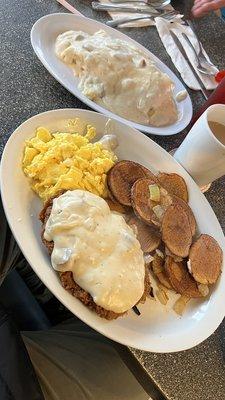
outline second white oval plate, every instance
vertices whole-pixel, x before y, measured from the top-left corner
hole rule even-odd
[[[86,97],[82,93],[78,88],[79,79],[75,77],[72,69],[59,60],[55,54],[54,48],[56,39],[59,34],[69,30],[80,30],[92,34],[101,29],[107,32],[111,37],[118,38],[124,41],[132,43],[148,57],[152,59],[160,70],[168,75],[175,84],[174,95],[185,89],[182,83],[170,69],[153,54],[144,47],[124,34],[97,21],[83,17],[78,16],[71,14],[63,14],[51,14],[43,17],[35,23],[31,31],[31,43],[36,54],[42,63],[55,79],[59,82],[68,90],[91,108],[112,118],[114,118],[144,132],[163,136],[176,134],[182,131],[188,124],[192,116],[192,104],[189,94],[184,101],[177,103],[179,115],[178,121],[170,126],[158,127],[143,125],[125,119],[115,114],[100,106]]]
[[[13,233],[24,255],[36,273],[43,282],[62,303],[75,315],[93,328],[108,337],[125,345],[144,350],[155,352],[171,352],[184,350],[193,347],[204,340],[213,333],[223,319],[225,312],[225,266],[224,264],[222,274],[210,297],[204,300],[192,300],[185,310],[183,317],[177,316],[173,310],[174,296],[169,293],[170,301],[165,307],[157,301],[148,299],[145,304],[138,306],[141,312],[141,316],[135,315],[133,311],[129,311],[127,315],[110,322],[101,318],[87,308],[62,287],[56,273],[51,266],[50,259],[40,237],[41,226],[38,215],[42,207],[40,200],[30,187],[28,180],[23,173],[21,166],[25,140],[34,136],[37,127],[43,126],[52,131],[68,131],[68,120],[78,117],[97,128],[97,141],[103,134],[107,117],[95,112],[75,109],[61,109],[47,112],[34,116],[18,127],[7,143],[3,155],[1,165],[1,190],[3,203],[7,218]],[[222,230],[214,213],[206,199],[190,176],[168,153],[153,141],[134,129],[117,121],[113,121],[113,131],[117,136],[119,144],[116,153],[120,159],[128,159],[138,162],[151,169],[169,172],[176,172],[184,177],[189,191],[190,205],[195,215],[200,233],[206,233],[211,235],[217,240],[225,255],[225,241]]]

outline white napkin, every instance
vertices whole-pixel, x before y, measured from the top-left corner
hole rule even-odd
[[[177,22],[173,22],[171,23],[162,18],[158,17],[155,20],[156,27],[163,44],[166,50],[170,56],[173,62],[177,69],[180,73],[183,80],[189,88],[196,90],[200,89],[199,85],[189,67],[173,40],[170,34],[169,30],[171,29],[177,36],[184,47],[188,57],[191,62],[195,68],[196,72],[200,77],[203,83],[208,90],[214,89],[217,85],[217,84],[214,78],[203,74],[199,72],[196,68],[196,60],[193,51],[182,36],[181,33],[184,32],[189,38],[193,45],[198,52],[198,44],[194,34],[190,27]],[[204,50],[205,57],[210,61],[208,56]],[[215,74],[219,71],[215,66]]]
[[[124,24],[120,27],[139,27],[154,26],[155,24],[154,20],[152,19],[146,19],[144,20],[136,21]],[[120,18],[129,17],[133,17],[144,16],[144,14],[136,13],[118,12],[114,12],[108,11],[108,13],[111,17],[114,20]],[[110,0],[99,0],[100,3],[105,3],[114,4],[118,6],[120,5],[124,5],[124,4],[121,0],[121,3],[118,2],[114,3],[110,2]],[[173,8],[170,4],[163,9],[171,11]],[[174,17],[176,18],[174,19],[180,19],[182,15],[178,15]],[[133,6],[134,0],[131,0],[131,6]],[[147,0],[143,0],[147,5]],[[130,5],[126,2],[126,6]]]

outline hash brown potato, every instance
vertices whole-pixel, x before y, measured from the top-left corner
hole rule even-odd
[[[175,262],[173,258],[167,255],[165,265],[165,270],[169,280],[174,290],[178,293],[186,296],[191,298],[195,298],[202,297],[202,294],[199,292],[197,284],[193,278],[188,271],[187,267],[184,262]]]
[[[166,274],[164,263],[165,262],[164,259],[157,254],[156,253],[152,262],[152,269],[154,274],[162,285],[168,289],[172,289],[172,287],[167,275]]]

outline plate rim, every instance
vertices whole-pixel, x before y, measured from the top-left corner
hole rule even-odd
[[[58,112],[63,114],[65,112],[71,112],[75,113],[76,111],[86,113],[98,114],[99,118],[107,118],[107,116],[89,110],[72,108],[66,108],[62,109],[49,110],[35,115],[25,121],[16,128],[8,140],[4,149],[2,157],[0,173],[0,180],[2,191],[2,201],[6,216],[11,229],[16,240],[21,250],[25,250],[20,245],[20,239],[18,239],[17,231],[10,215],[10,210],[7,205],[5,197],[5,191],[3,183],[4,181],[4,172],[3,168],[5,163],[7,163],[7,151],[18,131],[26,124],[44,114],[53,114]],[[180,344],[175,348],[165,347],[162,349],[151,348],[151,344],[147,346],[140,344],[137,348],[141,350],[162,353],[174,352],[186,350],[195,346],[207,339],[217,328],[224,318],[225,311],[221,306],[221,308],[214,317],[213,321],[207,328],[207,332],[205,335],[205,331],[200,334],[198,332],[198,338],[195,334],[194,341],[191,336],[184,346]],[[212,208],[209,203],[201,192],[199,192],[206,205],[207,204],[218,223],[219,233],[223,242],[223,246],[225,250],[225,241],[223,232],[218,220]],[[108,333],[106,334],[102,329],[97,329],[100,333],[124,345],[134,347],[134,344],[118,339],[116,339]],[[45,279],[39,275],[39,270],[35,266],[35,262],[27,258],[35,272],[45,284],[48,288],[48,282],[46,285]],[[149,138],[153,146],[160,148],[160,151],[166,152],[168,156],[172,158],[164,149],[147,136],[140,132],[147,142]],[[216,302],[222,305],[225,298],[225,294],[221,293],[219,298]],[[53,292],[53,293],[65,306],[69,308],[64,299],[60,298]],[[84,320],[85,324],[86,323],[94,329],[97,330],[95,325]],[[188,176],[187,173],[179,163],[173,158],[174,163],[180,166]],[[138,141],[141,136],[136,136]],[[135,131],[132,127],[131,129]],[[194,182],[192,178],[190,179]],[[24,252],[26,255],[26,250]]]
[[[39,51],[35,44],[35,36],[39,26],[45,21],[52,18],[68,18],[76,20],[83,20],[84,18],[92,24],[98,24],[101,28],[118,33],[124,37],[124,40],[128,40],[140,48],[152,58],[156,63],[163,64],[171,75],[171,79],[176,79],[182,87],[182,90],[187,90],[186,86],[184,84],[178,76],[162,61],[157,56],[135,40],[131,38],[123,32],[119,32],[115,29],[110,27],[99,21],[83,16],[76,15],[68,13],[53,13],[40,17],[31,28],[30,37],[32,47],[37,57],[50,74],[67,90],[73,95],[93,110],[99,112],[108,117],[116,119],[120,122],[124,123],[138,130],[146,133],[150,135],[163,136],[172,136],[181,133],[189,124],[193,115],[193,107],[191,97],[187,91],[187,109],[184,107],[184,111],[186,122],[179,128],[175,128],[174,124],[160,127],[149,126],[140,124],[126,119],[108,110],[89,99],[81,93],[75,84],[76,93],[75,95],[74,91],[68,88],[63,79],[56,74],[51,66],[46,60],[44,54],[39,52]],[[169,134],[165,129],[172,130]]]

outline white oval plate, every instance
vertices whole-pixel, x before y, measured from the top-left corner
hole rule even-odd
[[[162,62],[155,56],[145,48],[124,34],[97,21],[83,17],[78,16],[71,14],[53,14],[42,17],[35,23],[31,31],[31,43],[36,54],[40,60],[53,77],[74,95],[91,108],[112,118],[114,118],[144,132],[159,135],[173,135],[182,131],[188,124],[192,116],[192,104],[189,95],[184,101],[177,103],[179,114],[179,118],[176,123],[168,126],[158,128],[153,126],[142,125],[125,119],[115,114],[100,106],[86,97],[82,93],[78,88],[79,79],[75,77],[72,69],[59,60],[55,54],[54,48],[56,39],[59,34],[69,30],[79,30],[87,32],[91,34],[101,29],[105,30],[108,34],[115,38],[119,38],[127,42],[131,43],[144,52],[145,55],[153,60],[158,68],[169,76],[175,85],[174,94],[176,94],[180,91],[186,89],[173,72]]]
[[[225,311],[225,267],[217,285],[208,300],[192,300],[185,311],[183,317],[178,317],[171,308],[173,298],[167,306],[163,306],[159,302],[148,299],[144,305],[137,306],[141,312],[141,316],[135,315],[133,311],[129,311],[127,315],[110,322],[99,317],[66,291],[61,285],[56,273],[51,266],[50,259],[40,238],[40,232],[41,228],[38,215],[41,209],[41,202],[30,188],[28,180],[24,175],[21,168],[21,164],[25,140],[34,136],[36,128],[40,126],[46,127],[52,131],[60,130],[67,131],[68,119],[79,117],[96,127],[98,134],[97,139],[102,136],[107,117],[95,112],[75,109],[62,109],[43,113],[31,118],[18,127],[9,139],[3,154],[1,166],[1,189],[4,208],[12,231],[24,255],[34,270],[43,282],[64,305],[74,314],[90,326],[106,336],[125,345],[153,352],[173,352],[187,349],[196,345],[213,333],[223,319]],[[183,176],[188,186],[190,198],[190,204],[194,212],[200,232],[212,235],[218,241],[225,255],[225,241],[221,228],[213,211],[206,199],[192,179],[182,167],[163,149],[153,141],[134,129],[114,120],[113,125],[113,131],[117,136],[119,144],[116,153],[120,159],[128,159],[139,162],[149,168],[169,172],[176,172]]]

